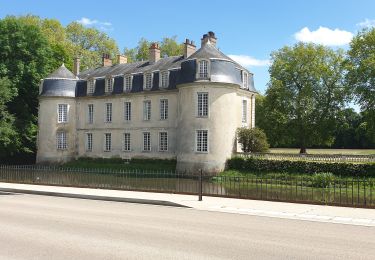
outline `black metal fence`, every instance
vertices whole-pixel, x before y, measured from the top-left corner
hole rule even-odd
[[[352,178],[331,176],[316,178],[312,176],[302,176],[278,174],[258,176],[254,175],[244,176],[211,176],[198,174],[179,174],[174,172],[160,171],[141,171],[94,169],[84,169],[38,166],[6,166],[0,165],[0,182],[48,185],[95,188],[140,191],[145,191],[200,195],[207,196],[212,196],[280,201],[346,206],[375,208],[375,179],[367,178]]]
[[[303,154],[281,153],[236,153],[236,156],[247,158],[251,157],[263,159],[284,160],[304,160],[311,161],[332,162],[347,162],[364,163],[375,162],[375,155],[355,155],[333,154]]]

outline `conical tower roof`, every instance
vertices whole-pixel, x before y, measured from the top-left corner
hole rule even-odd
[[[77,79],[77,77],[70,71],[65,67],[64,62],[57,70],[47,76],[46,79]]]

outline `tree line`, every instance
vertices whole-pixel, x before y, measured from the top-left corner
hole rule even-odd
[[[292,46],[286,46],[276,51],[271,54],[271,65],[269,69],[270,79],[265,95],[258,95],[256,105],[256,125],[265,132],[272,147],[299,147],[301,153],[305,153],[307,148],[311,147],[344,148],[375,148],[375,28],[368,28],[359,32],[352,40],[348,51],[336,50],[320,45],[309,43],[298,43]],[[354,106],[358,106],[359,114],[354,110]]]
[[[302,151],[308,147],[369,148],[375,147],[375,114],[374,110],[375,62],[375,29],[368,29],[360,32],[353,40],[348,51],[334,50],[319,45],[299,43],[293,46],[287,46],[271,53],[270,80],[265,96],[258,95],[256,109],[256,124],[266,133],[272,147],[300,147]],[[38,93],[40,80],[56,69],[64,62],[66,67],[72,71],[74,57],[81,56],[81,70],[100,66],[102,54],[107,53],[112,57],[115,64],[115,55],[122,53],[128,57],[128,62],[147,60],[150,41],[142,37],[135,48],[125,48],[121,53],[116,42],[105,33],[94,28],[87,28],[75,21],[65,26],[55,19],[43,19],[37,16],[8,16],[0,20],[0,161],[11,160],[18,162],[31,162],[35,159],[36,147],[38,104]],[[183,55],[183,44],[178,44],[176,36],[163,38],[159,42],[162,56]],[[360,110],[359,114],[347,105],[351,100],[355,101]]]

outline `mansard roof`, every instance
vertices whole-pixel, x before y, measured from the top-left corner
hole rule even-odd
[[[72,79],[74,80],[78,79],[74,74],[65,67],[64,62],[57,70],[47,76],[45,79]]]
[[[172,56],[168,57],[162,58],[158,61],[154,63],[150,63],[149,61],[143,61],[131,63],[122,64],[118,64],[111,66],[106,67],[102,67],[86,70],[79,74],[79,78],[85,80],[92,77],[94,78],[99,77],[114,76],[126,74],[136,74],[140,73],[158,71],[176,69],[181,69],[181,63],[184,59],[183,56]]]

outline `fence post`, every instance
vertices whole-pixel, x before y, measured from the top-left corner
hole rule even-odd
[[[198,186],[199,184],[198,191],[198,201],[202,201],[202,168],[199,173],[199,181]]]

